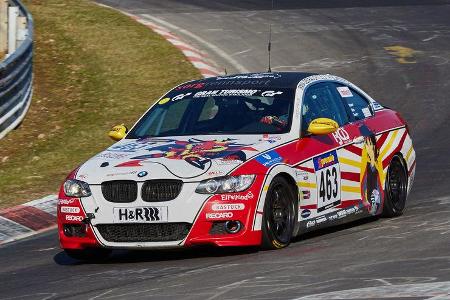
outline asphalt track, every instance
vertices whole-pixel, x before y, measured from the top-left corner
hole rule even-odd
[[[417,168],[416,181],[404,216],[394,219],[370,220],[302,237],[283,250],[263,252],[252,249],[194,249],[179,251],[122,251],[114,253],[112,260],[99,264],[81,264],[65,256],[58,248],[57,238],[54,231],[0,248],[0,299],[114,299],[167,299],[283,299],[287,298],[322,299],[379,299],[390,297],[406,299],[450,299],[450,132],[448,123],[450,112],[449,98],[450,52],[450,1],[325,0],[277,1],[272,12],[270,1],[254,0],[201,1],[187,0],[102,0],[102,2],[162,23],[208,53],[231,73],[241,70],[262,71],[267,69],[266,43],[269,23],[273,24],[273,70],[294,70],[338,74],[356,83],[382,103],[400,111],[409,123],[417,153]]]

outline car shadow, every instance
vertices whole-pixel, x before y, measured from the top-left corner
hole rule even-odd
[[[62,265],[97,264],[135,263],[148,262],[152,262],[171,261],[212,257],[225,257],[249,254],[258,252],[260,250],[256,247],[225,247],[223,248],[211,246],[197,246],[193,247],[174,249],[140,250],[114,250],[111,256],[105,259],[93,261],[81,261],[71,258],[63,250],[54,256],[55,263]]]
[[[223,248],[211,246],[194,246],[196,247],[174,249],[140,250],[114,250],[108,258],[102,259],[98,259],[94,261],[81,261],[71,258],[63,251],[56,254],[53,258],[56,264],[61,265],[73,266],[83,264],[122,264],[131,263],[154,262],[169,261],[186,260],[198,258],[227,257],[252,254],[262,251],[259,247],[223,247]],[[373,222],[378,220],[380,217],[372,217],[354,221],[349,223],[335,226],[314,231],[303,234],[293,239],[291,244],[301,246],[301,242],[308,241],[318,238],[325,238],[333,233],[351,234],[354,232],[345,232],[345,230]]]

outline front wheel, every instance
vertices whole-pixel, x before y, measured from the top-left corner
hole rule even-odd
[[[262,247],[265,249],[280,249],[288,246],[292,237],[295,224],[296,212],[296,198],[292,188],[284,178],[276,176],[270,185],[267,193],[264,207],[262,227],[263,234],[262,237]]]
[[[64,249],[64,252],[70,257],[77,260],[91,262],[103,261],[109,258],[111,251],[110,249],[102,248],[88,248],[86,249]]]
[[[403,212],[406,204],[407,192],[407,188],[408,180],[406,170],[402,162],[402,158],[398,156],[394,156],[389,166],[386,177],[385,190],[385,199],[383,211],[383,216],[388,217],[393,217],[401,215]]]

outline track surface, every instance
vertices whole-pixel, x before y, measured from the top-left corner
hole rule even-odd
[[[441,294],[450,299],[450,156],[450,131],[447,123],[450,113],[449,97],[450,53],[450,1],[324,0],[290,1],[276,1],[274,11],[270,10],[270,1],[252,0],[203,1],[185,0],[101,0],[106,3],[152,19],[157,18],[176,26],[174,31],[184,28],[178,33],[207,52],[230,73],[240,70],[261,71],[267,68],[266,46],[269,22],[273,24],[273,70],[298,70],[341,75],[356,83],[382,103],[400,111],[410,124],[418,157],[416,180],[406,213],[400,218],[368,221],[303,237],[284,250],[264,252],[248,249],[197,249],[174,251],[117,252],[110,261],[100,264],[78,264],[59,251],[55,231],[0,248],[0,298],[33,299],[179,298],[188,299],[270,299],[297,298],[309,295],[311,299],[381,299],[390,296],[405,299],[425,299]],[[400,46],[410,48],[395,56],[383,47]]]

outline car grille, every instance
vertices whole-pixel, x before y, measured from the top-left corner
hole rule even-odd
[[[107,201],[118,203],[126,203],[135,201],[137,197],[137,184],[135,181],[121,180],[116,181],[106,181],[101,184],[101,188],[103,196]]]
[[[144,183],[142,187],[142,197],[143,201],[150,202],[154,202],[167,201],[175,199],[179,194],[181,190],[183,184],[181,180],[149,180]]]
[[[186,223],[162,223],[144,224],[131,223],[127,224],[103,224],[95,225],[104,239],[109,242],[163,242],[183,240],[188,234],[192,224]]]

